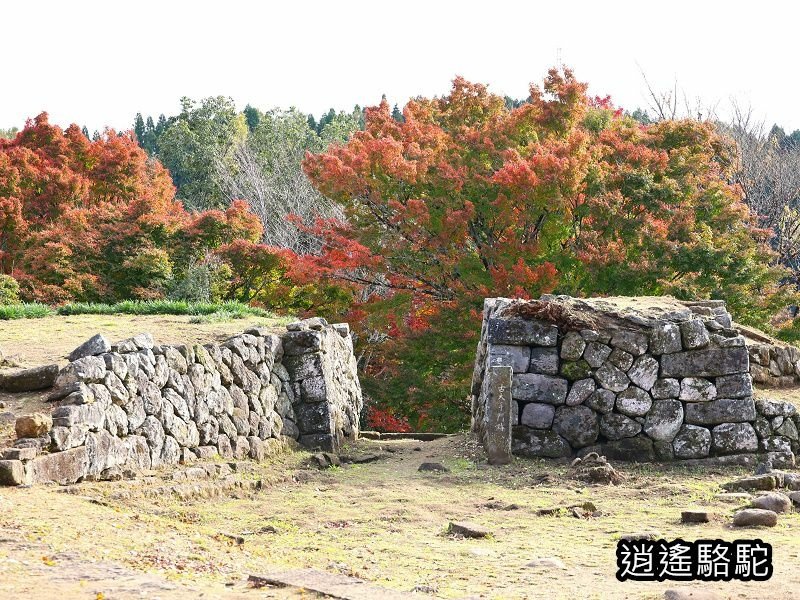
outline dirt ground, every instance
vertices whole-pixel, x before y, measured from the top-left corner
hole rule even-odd
[[[590,486],[571,478],[568,464],[519,459],[507,467],[488,467],[469,438],[459,435],[431,442],[360,440],[348,453],[377,455],[376,462],[318,470],[309,467],[307,452],[292,453],[234,476],[243,481],[264,480],[263,490],[227,493],[215,498],[182,499],[164,488],[169,472],[129,482],[95,483],[0,490],[0,597],[121,598],[229,598],[304,597],[299,591],[247,588],[246,577],[276,568],[302,567],[355,576],[386,588],[442,598],[662,598],[665,590],[688,586],[674,583],[619,583],[615,578],[615,545],[621,535],[655,529],[667,540],[759,538],[773,545],[775,574],[768,583],[687,584],[694,589],[716,590],[722,598],[794,598],[800,582],[800,514],[781,515],[777,528],[735,531],[728,523],[737,506],[715,499],[720,484],[744,472],[734,469],[703,471],[648,465],[616,465],[626,478],[620,486]],[[493,536],[481,540],[461,539],[445,534],[448,522],[466,520],[488,527]],[[591,500],[602,515],[584,520],[564,514],[538,516],[537,509],[572,505]],[[709,524],[681,525],[681,509],[704,506],[716,515]],[[562,560],[566,569],[525,566],[534,559],[552,557]],[[416,470],[424,461],[439,461],[451,470],[446,473],[427,473]]]

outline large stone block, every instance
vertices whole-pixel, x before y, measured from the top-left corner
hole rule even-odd
[[[567,440],[573,448],[579,448],[590,445],[596,441],[599,433],[599,425],[597,413],[585,406],[562,406],[556,409],[553,425],[553,430]]]
[[[558,330],[556,326],[550,323],[534,320],[493,318],[488,321],[487,339],[489,343],[498,344],[521,345],[555,346],[557,342]]]
[[[688,350],[700,348],[708,345],[710,341],[709,334],[704,323],[701,319],[691,319],[680,324],[680,328],[683,347]]]
[[[616,460],[634,462],[651,462],[655,460],[655,452],[652,440],[644,436],[639,436],[612,441],[602,444],[601,449],[602,453],[608,458],[612,460]]]
[[[14,486],[27,484],[28,480],[23,463],[19,460],[0,460],[0,486]]]
[[[87,356],[95,356],[111,351],[111,345],[105,336],[101,334],[96,334],[84,342],[72,351],[68,356],[68,360],[74,361]]]
[[[529,401],[546,403],[556,405],[565,404],[568,388],[568,382],[563,378],[539,374],[530,373],[514,375],[512,379],[512,398],[519,401]]]
[[[751,397],[738,399],[720,399],[702,403],[687,403],[685,407],[685,423],[699,425],[716,425],[724,423],[743,422],[754,421],[757,415],[754,402]]]
[[[648,335],[640,332],[627,330],[619,330],[613,334],[611,341],[611,345],[624,351],[629,353],[635,357],[643,354],[647,351],[649,343]]]
[[[573,406],[581,404],[595,391],[596,387],[594,380],[590,378],[575,381],[572,385],[566,400],[566,404],[569,406]]]
[[[59,372],[58,365],[52,364],[20,370],[14,370],[0,374],[0,389],[8,392],[17,393],[34,391],[51,387],[54,383]]]
[[[748,373],[749,365],[748,353],[746,347],[722,348],[709,347],[705,349],[687,351],[663,355],[661,359],[661,376],[667,378],[674,377],[678,378],[689,377],[716,377],[738,373]]]
[[[40,456],[30,461],[29,466],[31,470],[31,483],[55,482],[63,485],[75,483],[88,473],[89,459],[85,445],[62,452],[56,452]]]
[[[552,430],[537,430],[522,426],[515,426],[513,430],[512,451],[516,454],[528,457],[557,458],[570,456],[572,452],[570,445],[565,439]]]
[[[536,429],[550,429],[552,426],[556,408],[552,405],[539,403],[527,403],[522,410],[521,419],[521,424]]]
[[[626,389],[630,383],[628,376],[619,368],[609,362],[605,362],[594,374],[600,386],[613,392],[620,392]]]
[[[653,328],[651,333],[649,350],[653,355],[658,355],[682,351],[681,335],[680,330],[677,324],[670,322],[659,322]]]
[[[677,400],[665,399],[663,400],[655,400],[645,418],[644,431],[649,437],[657,441],[672,441],[675,436],[682,427],[684,420],[684,412],[682,403]]]
[[[711,432],[705,428],[687,424],[682,426],[680,430],[673,440],[672,443],[675,458],[680,459],[693,459],[704,458],[709,456],[712,438]]]
[[[639,434],[642,429],[642,425],[631,418],[621,414],[615,413],[601,415],[600,424],[600,433],[609,440],[616,440],[633,437]]]
[[[524,373],[528,371],[531,359],[531,351],[529,346],[518,346],[498,344],[490,344],[488,355],[488,367],[495,367],[506,366],[511,367],[514,373]]]
[[[645,415],[651,408],[653,402],[651,397],[648,393],[641,389],[636,387],[629,387],[617,395],[616,404],[617,411],[628,416],[635,417],[640,417]]]
[[[649,391],[657,380],[659,371],[659,362],[650,356],[644,355],[637,358],[627,373],[628,377],[633,384],[642,389]]]
[[[680,387],[680,392],[679,399],[688,402],[703,402],[713,400],[719,395],[716,386],[710,381],[704,378],[692,377],[688,377],[681,380]]]
[[[714,427],[712,431],[713,447],[714,454],[734,454],[739,453],[754,452],[758,450],[758,438],[751,424],[747,423],[725,423]]]
[[[586,347],[586,342],[578,332],[574,331],[569,331],[564,337],[561,344],[560,357],[565,360],[574,361],[579,360],[582,356]]]
[[[751,396],[753,393],[752,376],[748,373],[737,374],[718,377],[715,382],[717,393],[720,397],[727,398],[737,398]]]

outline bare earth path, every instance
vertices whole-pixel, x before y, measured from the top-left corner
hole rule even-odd
[[[714,499],[720,485],[743,471],[690,471],[651,466],[616,465],[626,477],[620,486],[589,486],[571,478],[569,467],[551,462],[522,460],[503,468],[488,468],[464,435],[431,442],[362,440],[348,453],[373,454],[376,461],[320,471],[309,467],[307,452],[283,456],[272,463],[241,468],[234,476],[240,482],[264,481],[261,489],[246,488],[212,497],[187,497],[185,485],[170,481],[170,472],[127,482],[81,484],[67,488],[0,489],[0,597],[119,598],[210,598],[315,597],[297,590],[247,587],[246,576],[276,569],[308,568],[359,577],[376,585],[405,592],[417,589],[420,597],[465,598],[662,598],[665,590],[687,584],[617,582],[614,548],[619,535],[653,529],[669,540],[760,538],[773,545],[775,574],[770,582],[698,584],[691,589],[715,590],[720,598],[794,598],[800,585],[800,514],[782,515],[774,529],[733,530],[728,524],[736,506]],[[467,520],[489,527],[494,536],[481,540],[458,539],[444,533],[450,520]],[[536,509],[574,504],[591,500],[602,515],[582,520],[562,513],[539,517]],[[680,510],[692,506],[704,506],[717,514],[710,524],[680,525]],[[451,469],[449,473],[421,473],[416,470],[423,461],[440,461]],[[526,567],[534,558],[558,557],[567,568]],[[183,490],[183,500],[164,486]],[[197,489],[215,484],[199,481]]]

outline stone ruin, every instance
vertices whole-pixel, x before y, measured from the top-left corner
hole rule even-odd
[[[53,384],[48,399],[58,404],[51,413],[22,417],[17,422],[18,439],[12,448],[0,450],[0,486],[52,482],[65,484],[92,478],[103,478],[107,471],[124,468],[139,470],[212,457],[261,460],[295,442],[308,447],[336,451],[345,440],[358,438],[362,397],[348,324],[328,325],[324,319],[316,318],[287,325],[287,331],[280,336],[256,326],[221,343],[189,346],[156,345],[147,333],[111,345],[103,336],[96,335],[70,354],[70,363],[60,370],[48,369]],[[5,389],[37,377],[41,382],[44,367],[6,377]]]
[[[486,448],[491,463],[503,464],[513,455],[554,458],[580,456],[595,452],[617,460],[660,461],[709,459],[729,464],[753,464],[760,459],[777,466],[794,466],[800,418],[793,403],[754,398],[751,355],[765,355],[757,364],[776,362],[776,352],[787,365],[798,356],[796,350],[780,347],[765,352],[757,345],[747,348],[746,340],[734,326],[723,301],[682,302],[670,297],[583,299],[549,295],[533,301],[486,299],[472,385],[472,427]],[[800,363],[794,362],[790,367],[800,373]]]

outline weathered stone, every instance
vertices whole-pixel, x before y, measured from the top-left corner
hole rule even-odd
[[[53,424],[53,420],[51,416],[43,413],[33,413],[29,415],[22,416],[16,419],[15,426],[15,431],[18,438],[34,438],[46,434],[51,428]]]
[[[578,448],[586,446],[595,442],[599,433],[599,426],[597,413],[585,406],[563,406],[556,409],[553,425],[553,430],[567,440],[573,448]]]
[[[683,425],[684,417],[683,405],[680,401],[669,399],[653,401],[652,407],[648,412],[645,418],[644,431],[651,439],[658,441],[672,441]]]
[[[218,437],[217,447],[219,456],[224,459],[229,459],[233,458],[233,451],[230,440],[228,436],[224,434],[220,434]]]
[[[557,405],[564,404],[566,399],[568,389],[568,385],[567,381],[561,378],[547,375],[529,373],[516,375],[512,379],[512,396],[514,400],[539,402]]]
[[[788,495],[778,492],[769,492],[752,500],[751,505],[753,508],[760,509],[769,510],[776,513],[784,513],[792,511],[792,502]]]
[[[676,379],[668,378],[666,379],[658,379],[654,384],[650,391],[651,395],[654,399],[673,399],[678,398],[680,391],[680,382]]]
[[[629,353],[634,356],[639,356],[645,353],[648,348],[649,340],[646,334],[634,331],[622,330],[615,332],[611,340],[611,345],[624,351]]]
[[[581,379],[587,378],[591,376],[592,370],[588,363],[582,359],[577,361],[562,361],[560,369],[560,374],[570,381],[575,381]]]
[[[590,378],[575,381],[572,385],[566,399],[566,404],[569,406],[573,406],[581,404],[594,392],[596,388],[594,380]]]
[[[682,426],[672,441],[674,455],[676,459],[698,459],[707,457],[710,453],[712,438],[711,432],[705,428],[687,424]]]
[[[115,404],[113,404],[105,410],[105,419],[104,428],[113,435],[119,437],[125,437],[128,433],[128,420],[127,415],[121,407]]]
[[[609,362],[605,362],[595,373],[595,377],[600,385],[604,388],[614,392],[620,392],[628,388],[630,381],[624,372]]]
[[[12,486],[25,485],[28,481],[23,463],[19,460],[0,460],[0,486]]]
[[[714,427],[712,431],[713,447],[714,452],[720,454],[731,454],[747,452],[755,452],[758,448],[758,439],[752,426],[748,423],[725,423]]]
[[[174,465],[179,463],[181,454],[181,448],[179,443],[173,437],[166,435],[164,440],[164,444],[162,449],[160,458],[161,464],[168,465]]]
[[[701,319],[691,319],[680,324],[680,329],[683,347],[688,350],[696,349],[704,347],[708,345],[710,341],[709,334],[704,323]]]
[[[52,364],[20,370],[6,371],[0,373],[0,389],[8,392],[17,393],[35,391],[52,387],[59,373],[58,365]]]
[[[652,440],[642,435],[608,442],[602,445],[602,452],[608,459],[634,462],[651,462],[656,459]]]
[[[327,403],[304,403],[294,407],[298,425],[303,433],[322,433],[331,431],[331,417],[330,408]]]
[[[75,483],[87,474],[89,465],[89,459],[85,445],[65,451],[42,455],[29,462],[29,466],[31,473],[31,482],[35,484],[49,482],[55,482],[63,485]]]
[[[748,527],[761,526],[772,527],[777,524],[777,515],[774,511],[759,509],[746,509],[739,512],[734,516],[733,525],[737,527]]]
[[[450,522],[448,526],[448,533],[452,535],[457,535],[468,538],[484,538],[491,535],[491,531],[487,528],[470,522]]]
[[[632,366],[634,359],[633,355],[618,348],[614,348],[608,358],[608,362],[617,367],[623,371],[627,371]]]
[[[628,377],[633,384],[646,391],[650,390],[658,378],[659,364],[657,360],[647,355],[644,355],[637,358],[627,373]]]
[[[796,414],[797,410],[795,406],[789,402],[775,400],[763,398],[760,398],[755,401],[755,406],[758,413],[768,418],[771,418],[779,416],[788,417]]]
[[[612,351],[611,347],[596,341],[589,341],[586,345],[583,355],[584,360],[593,368],[599,368],[609,357]]]
[[[644,416],[651,408],[653,401],[649,394],[645,391],[637,387],[629,387],[617,395],[616,406],[617,411],[628,416],[635,417]]]
[[[636,436],[642,431],[642,425],[629,417],[617,413],[603,414],[600,420],[600,433],[609,440],[617,440]]]
[[[507,366],[512,367],[514,373],[523,373],[527,372],[530,364],[530,348],[526,346],[516,346],[496,344],[489,345],[488,362],[488,366]],[[321,374],[321,361],[318,360],[319,365],[318,370]]]
[[[537,429],[551,429],[555,413],[555,408],[553,405],[537,403],[527,403],[524,407],[520,418],[523,425]]]
[[[778,435],[783,436],[789,439],[796,442],[800,440],[800,436],[798,436],[798,430],[794,422],[790,418],[785,418],[783,423],[779,426],[774,429],[774,433]]]
[[[112,371],[108,371],[105,376],[103,384],[108,389],[112,403],[124,406],[129,400],[130,394],[122,381],[116,373]]]
[[[107,371],[104,359],[96,356],[88,356],[72,362],[59,371],[53,384],[57,387],[63,387],[76,382],[95,383],[102,382]]]
[[[694,377],[688,377],[681,380],[680,387],[680,392],[679,399],[688,402],[704,402],[712,400],[716,398],[718,394],[717,389],[713,383],[706,379]]]
[[[659,355],[676,352],[682,350],[681,337],[680,329],[677,324],[669,322],[659,322],[652,329],[649,348],[651,353],[655,355]]]
[[[761,475],[743,478],[723,484],[722,488],[729,491],[734,490],[768,491],[776,489],[779,485],[778,474],[764,474]]]
[[[681,522],[689,524],[696,523],[706,523],[710,521],[710,515],[709,511],[701,509],[691,509],[689,510],[685,510],[681,512]]]
[[[602,389],[596,389],[584,402],[585,405],[600,413],[610,413],[614,407],[616,399],[616,394],[610,390]]]
[[[661,359],[661,377],[716,377],[738,373],[748,373],[749,363],[747,350],[743,347],[726,349],[710,347],[705,349],[687,351],[663,355]]]
[[[555,325],[541,321],[520,319],[489,319],[488,326],[487,338],[490,343],[497,344],[524,345],[555,346],[557,342],[558,329]]]
[[[752,398],[743,398],[739,399],[721,399],[699,403],[687,403],[685,409],[685,423],[699,425],[715,425],[724,423],[747,422],[755,420],[756,416],[755,405]]]
[[[14,460],[27,461],[35,458],[38,454],[38,449],[33,447],[26,448],[7,448],[0,450],[0,460]]]
[[[513,428],[512,450],[515,454],[530,457],[556,458],[570,456],[572,451],[568,442],[562,437],[552,430],[536,430],[523,426],[518,426]]]
[[[581,358],[586,347],[586,342],[578,332],[574,331],[570,331],[563,338],[561,347],[560,356],[563,360],[576,361]]]
[[[752,396],[753,393],[752,378],[749,373],[741,373],[737,374],[724,376],[717,378],[715,383],[718,396],[725,398],[738,398]]]
[[[111,351],[111,345],[105,336],[101,334],[96,334],[84,342],[72,351],[68,356],[68,361],[74,361],[84,357],[99,355]]]

